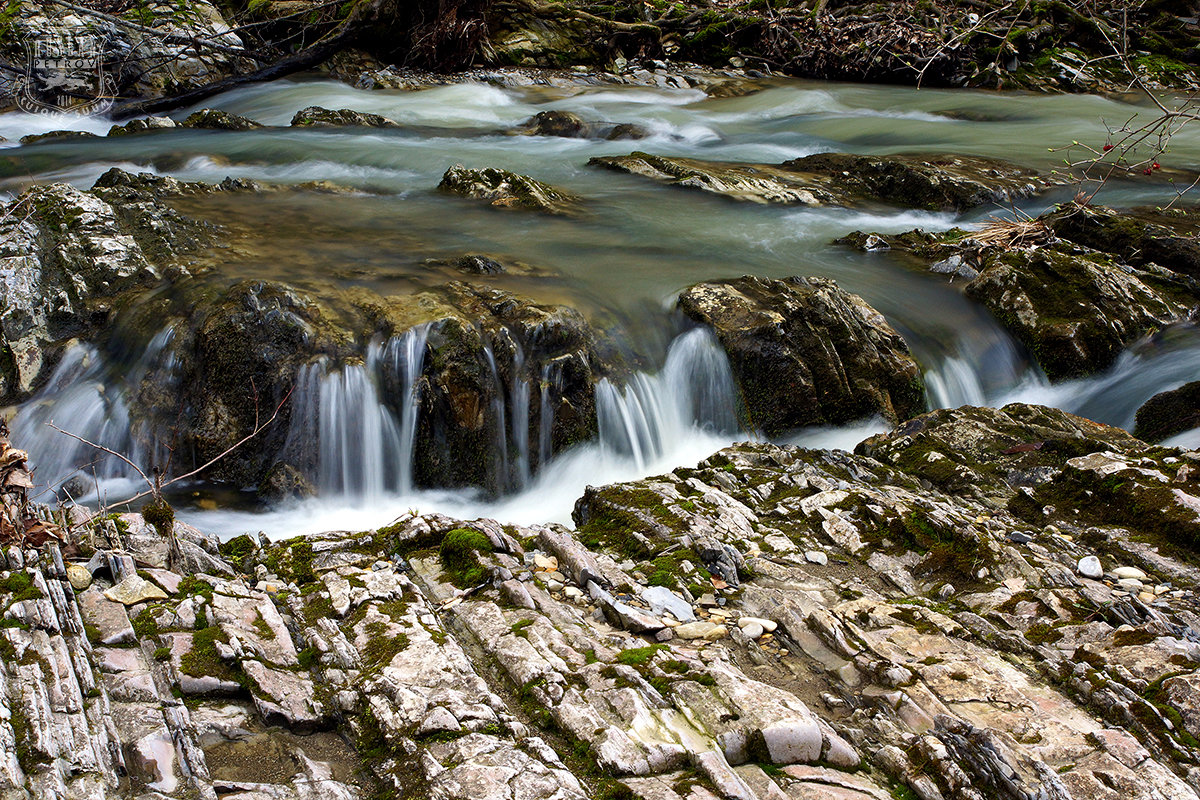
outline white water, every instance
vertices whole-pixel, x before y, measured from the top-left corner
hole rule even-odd
[[[1045,169],[1061,160],[1046,145],[1096,136],[1100,118],[1125,119],[1139,108],[1112,99],[926,90],[778,81],[744,97],[711,99],[696,91],[614,87],[567,90],[460,85],[415,92],[360,91],[328,80],[290,80],[242,89],[205,104],[282,126],[309,104],[381,113],[410,127],[387,131],[270,129],[245,133],[179,130],[134,137],[49,141],[6,152],[0,168],[3,189],[16,191],[26,181],[66,180],[86,186],[110,166],[214,182],[229,175],[284,182],[330,180],[373,192],[336,197],[281,194],[223,198],[206,209],[233,229],[263,218],[261,241],[242,239],[220,267],[238,278],[280,278],[309,289],[336,273],[339,284],[401,294],[430,279],[422,260],[480,251],[545,269],[552,279],[493,278],[499,285],[536,296],[550,287],[551,300],[624,311],[658,303],[697,281],[747,273],[765,276],[825,275],[863,296],[904,334],[924,368],[932,406],[1045,402],[1112,424],[1130,425],[1136,406],[1155,393],[1198,377],[1200,337],[1187,332],[1131,350],[1105,376],[1050,386],[997,324],[940,278],[903,269],[887,255],[854,253],[827,243],[853,229],[887,232],[977,225],[981,217],[891,209],[801,209],[740,205],[586,167],[587,158],[636,150],[701,158],[776,162],[821,151],[884,152],[939,150],[998,156]],[[264,514],[185,512],[203,525],[231,533],[262,526],[275,536],[330,527],[361,528],[388,521],[409,507],[517,521],[565,520],[584,485],[636,478],[691,463],[750,433],[737,430],[734,393],[723,354],[698,330],[673,342],[661,367],[598,386],[599,439],[550,459],[552,415],[563,378],[553,361],[532,374],[519,347],[492,367],[499,388],[491,436],[506,498],[488,501],[466,492],[415,492],[412,471],[427,329],[367,346],[361,362],[309,364],[298,376],[291,435],[297,462],[325,496]],[[51,384],[17,413],[14,436],[34,453],[39,482],[62,481],[82,462],[116,496],[125,465],[46,428],[47,419],[148,465],[170,460],[133,402],[144,379],[169,385],[171,332],[165,331],[136,358],[107,363],[90,347],[69,350]],[[455,162],[506,167],[572,188],[588,198],[588,217],[578,222],[501,213],[439,196],[433,190],[446,167]],[[652,135],[639,143],[510,136],[506,131],[541,110],[574,110],[593,122],[642,124]],[[63,127],[105,132],[107,122],[0,114],[0,134],[9,138]],[[799,432],[796,441],[817,446],[849,446],[883,426],[877,421],[841,429]],[[1106,188],[1106,202],[1161,202],[1164,188],[1138,182]],[[1200,129],[1186,130],[1172,142],[1172,167],[1200,163]]]

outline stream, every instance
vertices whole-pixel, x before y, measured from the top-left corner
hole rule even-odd
[[[111,167],[216,183],[228,176],[284,183],[330,181],[360,190],[352,194],[280,193],[188,197],[171,203],[185,213],[218,223],[229,233],[229,245],[202,256],[212,268],[205,280],[273,279],[310,289],[357,287],[386,294],[406,294],[452,278],[426,262],[478,252],[523,268],[485,279],[488,285],[615,319],[619,335],[656,357],[623,386],[604,381],[596,388],[600,434],[531,473],[528,452],[547,446],[534,435],[515,449],[517,484],[497,500],[464,490],[415,490],[411,475],[415,410],[410,396],[398,399],[400,414],[385,409],[377,393],[382,365],[416,380],[425,335],[417,329],[367,352],[361,364],[312,364],[299,374],[290,437],[316,451],[318,498],[265,508],[234,502],[180,508],[181,518],[224,536],[262,529],[275,538],[328,529],[363,529],[387,523],[411,509],[519,523],[570,521],[571,507],[585,486],[638,478],[694,463],[727,444],[756,436],[736,425],[734,385],[723,352],[703,330],[681,331],[669,310],[679,290],[698,281],[739,276],[827,276],[869,301],[904,336],[925,373],[931,407],[1037,402],[1126,428],[1145,399],[1200,376],[1200,333],[1180,328],[1132,347],[1106,374],[1051,386],[1007,332],[942,276],[908,269],[891,256],[836,247],[830,241],[854,230],[883,232],[977,226],[996,208],[960,215],[875,207],[815,209],[742,204],[585,166],[590,157],[642,151],[715,160],[778,162],[819,152],[957,152],[1002,158],[1046,171],[1061,165],[1065,154],[1048,150],[1077,140],[1102,145],[1105,121],[1118,125],[1144,107],[1099,97],[932,90],[778,80],[742,97],[710,98],[699,91],[616,86],[502,88],[464,83],[416,92],[364,91],[314,77],[284,80],[232,92],[202,104],[282,127],[303,107],[352,108],[400,121],[399,129],[265,129],[241,132],[178,129],[137,137],[84,138],[12,145],[22,135],[64,128],[106,133],[108,121],[0,114],[0,190],[14,195],[32,182],[66,181],[85,189]],[[169,375],[170,328],[148,332],[119,359],[84,344],[71,347],[49,385],[17,411],[12,435],[44,477],[69,471],[93,455],[43,424],[52,420],[148,464],[162,455],[131,450],[129,390],[149,368]],[[588,212],[579,220],[502,212],[434,192],[444,170],[454,164],[509,168],[584,196]],[[570,110],[591,121],[639,123],[651,137],[634,142],[516,136],[510,130],[539,111]],[[886,423],[868,419],[851,427],[798,431],[787,441],[807,446],[850,448]],[[1133,181],[1106,185],[1097,201],[1117,207],[1168,202],[1170,188]],[[99,466],[99,493],[110,500],[140,488],[125,466],[111,459]],[[1176,135],[1166,167],[1200,167],[1200,136],[1194,127]],[[511,415],[529,414],[528,386],[505,387]],[[1074,194],[1067,188],[1019,205],[1034,215]],[[1172,443],[1200,445],[1195,430]]]

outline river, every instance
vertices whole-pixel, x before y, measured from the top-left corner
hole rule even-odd
[[[932,407],[1024,401],[1052,405],[1107,423],[1129,427],[1141,402],[1200,375],[1200,335],[1182,329],[1134,347],[1105,375],[1051,386],[1004,330],[943,277],[908,269],[886,254],[856,252],[830,243],[853,229],[884,232],[976,226],[996,208],[959,216],[888,208],[811,209],[739,204],[585,166],[590,157],[642,151],[707,159],[777,162],[818,152],[956,152],[998,157],[1043,170],[1061,167],[1065,153],[1049,150],[1076,140],[1101,146],[1107,123],[1119,124],[1146,107],[1101,97],[935,90],[778,80],[742,97],[709,98],[700,91],[614,86],[504,88],[463,83],[416,92],[361,91],[337,82],[314,78],[285,80],[231,92],[203,104],[283,127],[297,110],[314,105],[378,113],[402,123],[398,129],[263,129],[244,132],[173,130],[145,136],[54,140],[0,150],[0,189],[13,194],[31,182],[68,181],[84,189],[111,166],[212,182],[231,176],[287,183],[326,180],[361,190],[344,196],[298,193],[206,196],[178,201],[181,210],[224,225],[230,245],[205,255],[211,281],[269,277],[309,288],[357,286],[401,295],[451,277],[429,267],[426,260],[479,252],[528,268],[487,282],[544,301],[565,302],[617,321],[622,335],[656,357],[628,386],[599,386],[601,438],[567,452],[498,501],[462,491],[415,491],[406,475],[413,421],[379,406],[370,352],[360,366],[320,365],[302,375],[297,403],[313,407],[292,428],[320,452],[318,499],[270,508],[183,507],[181,517],[222,534],[262,529],[272,536],[381,525],[412,509],[517,522],[567,521],[583,486],[639,477],[694,463],[727,443],[754,436],[732,422],[732,385],[722,352],[700,331],[676,335],[668,310],[676,294],[691,282],[742,275],[825,275],[869,301],[903,334],[925,371]],[[149,331],[124,360],[80,346],[69,352],[55,383],[17,413],[13,436],[46,476],[92,456],[42,424],[50,419],[119,449],[128,446],[128,390],[138,369],[160,368],[171,331]],[[579,220],[500,212],[434,192],[444,170],[454,164],[504,167],[568,189],[586,198],[587,213]],[[652,136],[636,142],[516,136],[510,130],[538,111],[571,110],[589,120],[642,125]],[[109,123],[92,118],[64,119],[0,114],[0,135],[8,138],[65,127],[104,133]],[[1117,207],[1167,202],[1172,192],[1162,184],[1133,181],[1107,185],[1098,200]],[[798,432],[789,441],[811,446],[848,448],[884,423],[869,419],[849,428]],[[1200,135],[1193,129],[1177,134],[1163,166],[1195,169],[1200,163]],[[122,464],[109,464],[101,492],[114,499],[132,485]],[[1068,188],[1020,205],[1033,215],[1074,194]],[[511,409],[521,409],[520,387],[512,387]],[[391,353],[407,369],[417,356]],[[1195,431],[1178,442],[1200,443]]]

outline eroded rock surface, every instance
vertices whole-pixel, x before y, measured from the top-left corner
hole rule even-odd
[[[774,280],[748,276],[733,280],[699,284],[682,292],[677,305],[691,319],[713,328],[726,352],[741,392],[749,425],[771,435],[808,425],[837,424],[877,414],[894,421],[907,418],[924,409],[924,393],[920,370],[900,335],[861,298],[841,289],[831,279],[797,278]]]
[[[376,532],[334,532],[277,542],[243,536],[220,545],[183,526],[175,531],[226,573],[173,571],[166,543],[136,515],[95,520],[94,584],[75,598],[61,552],[9,549],[1,572],[0,736],[7,740],[0,789],[70,797],[195,796],[313,797],[363,798],[382,792],[441,798],[571,799],[589,797],[886,800],[905,789],[921,799],[1056,798],[1063,800],[1195,800],[1200,779],[1190,767],[1200,730],[1195,544],[1200,528],[1200,453],[1151,447],[1121,432],[1049,408],[1018,406],[936,412],[861,445],[859,454],[744,443],[661,477],[587,490],[575,509],[576,530],[411,514]],[[100,604],[102,589],[137,576],[135,562],[158,563],[139,578],[160,587],[156,596],[130,606]]]
[[[637,151],[629,156],[607,156],[590,159],[590,164],[657,180],[670,185],[695,189],[744,201],[815,206],[856,204],[869,201],[934,210],[961,211],[981,205],[1004,202],[1035,194],[1052,183],[1035,172],[1003,161],[970,156],[924,154],[881,156],[823,153],[788,161],[778,165],[712,162],[695,159],[657,156]]]
[[[470,169],[458,164],[448,169],[438,187],[439,191],[467,198],[485,201],[495,208],[534,210],[553,215],[573,215],[579,212],[580,198],[527,176],[496,168]]]

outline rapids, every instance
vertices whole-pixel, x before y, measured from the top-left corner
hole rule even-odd
[[[736,204],[584,166],[589,158],[638,150],[708,159],[775,162],[829,150],[861,152],[952,151],[999,157],[1048,171],[1065,156],[1049,149],[1078,141],[1103,143],[1105,119],[1122,121],[1143,108],[1113,99],[771,81],[749,96],[713,99],[698,91],[638,87],[510,88],[467,83],[415,92],[364,91],[316,78],[285,80],[231,92],[205,104],[283,127],[300,108],[315,105],[379,113],[403,124],[399,129],[320,130],[273,128],[239,133],[180,129],[146,136],[55,140],[0,149],[0,189],[13,195],[31,182],[67,181],[85,188],[111,166],[215,183],[229,175],[283,183],[326,180],[360,190],[348,195],[292,194],[187,198],[175,203],[182,211],[223,224],[233,244],[203,257],[215,282],[248,277],[279,279],[310,288],[354,286],[400,294],[451,278],[426,262],[477,251],[524,267],[486,282],[545,301],[566,302],[614,321],[624,337],[658,359],[622,386],[605,380],[596,387],[600,436],[549,461],[547,413],[532,437],[524,423],[556,377],[550,371],[500,387],[495,449],[507,490],[498,500],[463,491],[413,489],[416,377],[421,373],[425,329],[370,344],[360,363],[310,363],[297,378],[288,448],[303,455],[321,498],[270,508],[184,508],[180,516],[226,534],[262,529],[274,536],[384,524],[410,509],[522,522],[567,521],[583,486],[639,477],[692,463],[755,432],[737,428],[734,385],[725,356],[708,333],[683,330],[667,309],[680,288],[697,281],[741,275],[824,275],[863,296],[903,334],[924,369],[932,407],[1036,401],[1124,427],[1146,398],[1195,378],[1200,370],[1200,334],[1182,329],[1133,347],[1105,375],[1051,386],[1001,327],[939,276],[907,270],[885,255],[853,252],[830,241],[855,229],[890,232],[978,225],[994,208],[961,216],[889,208],[803,209]],[[145,375],[169,382],[171,328],[143,332],[121,350],[80,344],[69,350],[48,386],[16,411],[12,438],[30,452],[40,480],[60,482],[80,468],[92,495],[114,500],[139,487],[126,466],[46,427],[48,420],[147,464],[163,461],[130,410]],[[433,192],[444,170],[454,163],[510,168],[585,196],[588,214],[578,221],[497,212]],[[636,143],[516,136],[507,131],[541,110],[567,109],[593,121],[638,123],[651,133]],[[109,124],[93,118],[57,118],[0,114],[0,134],[8,139],[65,127],[102,134]],[[789,441],[809,446],[849,448],[884,423],[869,419],[848,428],[797,432]],[[1098,199],[1115,206],[1165,202],[1172,194],[1163,184],[1111,183]],[[1200,135],[1188,128],[1173,140],[1170,167],[1200,165]],[[400,377],[401,395],[383,403],[379,390],[385,374]],[[1036,214],[1074,191],[1065,190],[1020,206]]]

